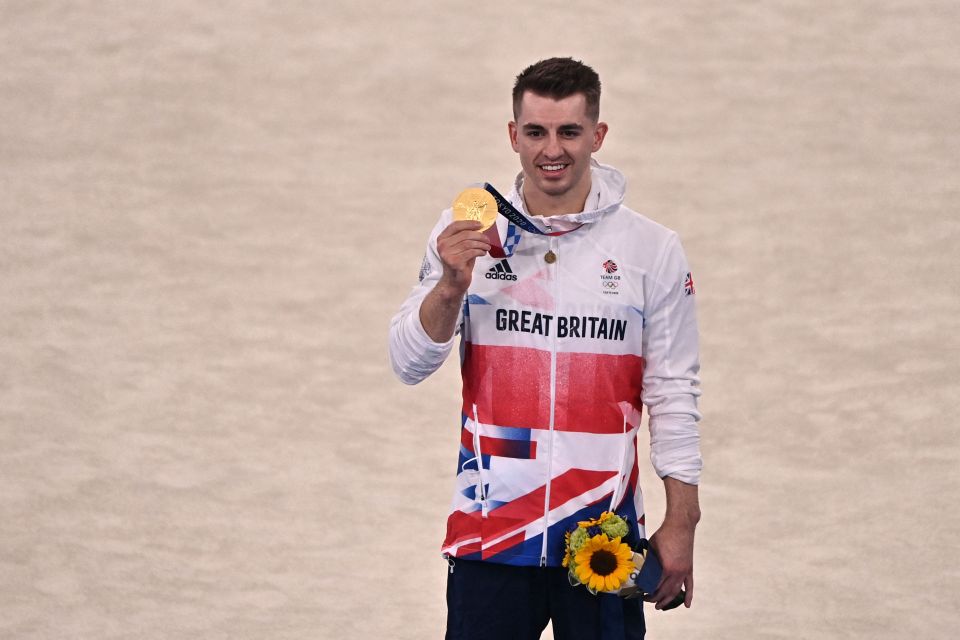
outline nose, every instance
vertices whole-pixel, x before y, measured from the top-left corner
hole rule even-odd
[[[558,136],[554,135],[550,135],[543,151],[544,155],[549,159],[558,159],[563,153]]]

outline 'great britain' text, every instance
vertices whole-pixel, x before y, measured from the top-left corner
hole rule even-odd
[[[614,340],[624,340],[628,321],[620,319],[589,316],[554,316],[537,312],[509,309],[496,309],[496,330],[522,332],[546,336],[551,336],[551,329],[558,338],[584,338]]]

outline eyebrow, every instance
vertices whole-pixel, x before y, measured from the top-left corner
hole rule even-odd
[[[581,131],[585,128],[582,125],[574,123],[566,124],[558,126],[558,131]],[[543,131],[546,129],[542,125],[536,124],[526,124],[521,128],[525,131]]]

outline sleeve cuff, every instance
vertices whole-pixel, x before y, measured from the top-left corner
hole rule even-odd
[[[651,417],[651,438],[650,459],[657,475],[662,478],[671,477],[691,485],[698,485],[702,469],[702,458],[700,450],[700,435],[695,421],[691,417],[687,420],[664,420],[662,416]]]
[[[416,347],[421,350],[426,354],[433,355],[442,355],[442,359],[446,358],[452,348],[456,335],[456,331],[447,342],[440,343],[436,342],[428,335],[423,326],[420,317],[419,306],[412,316],[411,327],[413,331],[412,337]]]
[[[439,368],[452,350],[454,336],[444,343],[434,342],[426,332],[419,318],[419,305],[413,309],[396,318],[392,330],[390,356],[393,369],[398,378],[405,384],[411,385],[419,383]]]

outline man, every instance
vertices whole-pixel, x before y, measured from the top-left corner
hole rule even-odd
[[[531,65],[517,77],[508,134],[522,169],[507,200],[520,212],[514,221],[501,215],[485,234],[479,221],[454,219],[451,209],[444,212],[430,237],[420,280],[391,323],[391,361],[399,378],[410,385],[419,382],[443,364],[459,331],[463,388],[461,439],[454,498],[442,552],[449,562],[447,638],[537,638],[551,619],[556,638],[643,638],[642,602],[571,586],[562,565],[566,534],[580,522],[612,510],[630,522],[634,544],[645,537],[643,504],[637,481],[636,437],[643,403],[649,408],[652,464],[665,485],[667,507],[662,526],[649,540],[663,564],[663,578],[648,600],[661,610],[685,588],[685,606],[691,605],[694,530],[700,516],[697,491],[701,466],[698,429],[699,364],[693,281],[676,234],[623,206],[625,183],[622,173],[591,158],[601,147],[609,127],[599,120],[600,81],[592,68],[568,58],[554,58]]]

